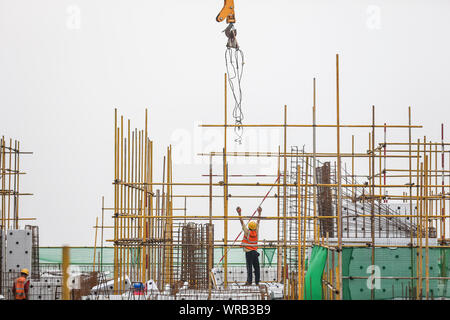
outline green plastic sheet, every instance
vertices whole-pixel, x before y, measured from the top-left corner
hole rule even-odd
[[[305,300],[322,300],[322,279],[323,273],[327,260],[327,249],[323,247],[319,246],[314,246],[312,249],[311,256],[309,260],[309,266],[306,273],[305,278],[305,287],[304,296]]]

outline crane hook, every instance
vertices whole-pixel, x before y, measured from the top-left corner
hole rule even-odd
[[[239,49],[239,46],[236,38],[237,32],[238,31],[234,28],[234,24],[232,23],[230,23],[225,30],[223,30],[228,39],[227,46],[226,44],[227,48],[232,48]]]

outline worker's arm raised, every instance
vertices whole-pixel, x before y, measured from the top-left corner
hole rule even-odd
[[[258,212],[257,223],[259,224],[261,217],[262,208],[260,207],[259,206],[257,210]]]
[[[247,227],[246,227],[244,222],[241,216],[241,208],[239,207],[237,207],[236,210],[239,216],[239,218],[242,228],[244,231],[244,233],[247,233],[248,231]]]
[[[241,216],[241,208],[239,207],[237,207],[236,210],[239,216],[239,219],[242,226],[244,226],[244,224],[243,220]]]

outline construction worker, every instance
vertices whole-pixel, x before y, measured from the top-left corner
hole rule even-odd
[[[245,225],[241,216],[241,208],[237,206],[236,210],[239,216],[240,221],[244,234],[243,239],[241,245],[245,251],[247,272],[247,281],[245,285],[252,285],[252,269],[254,269],[255,277],[255,281],[256,285],[259,285],[260,279],[259,253],[257,252],[258,246],[257,248],[259,225],[260,218],[261,216],[262,208],[258,206],[258,217],[256,218],[256,222],[252,220],[248,223],[248,229],[246,225]]]
[[[15,300],[28,300],[29,280],[27,280],[29,273],[28,268],[27,270],[26,268],[21,270],[21,275],[14,282],[13,288],[12,290],[14,297]]]

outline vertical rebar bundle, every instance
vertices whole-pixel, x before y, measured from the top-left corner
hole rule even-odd
[[[208,263],[210,253],[208,250],[208,236],[209,226],[208,224],[200,225],[191,222],[181,227],[181,231],[182,235],[181,240],[181,271],[180,280],[184,282],[188,282],[188,289],[208,289],[209,274]]]

